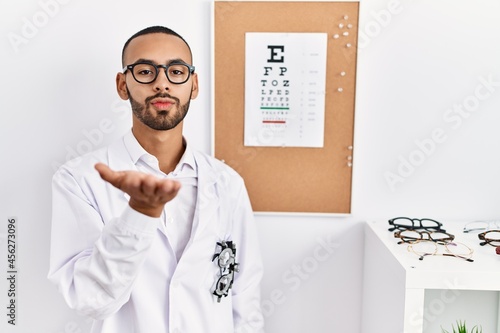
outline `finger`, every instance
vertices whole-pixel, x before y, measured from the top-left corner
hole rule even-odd
[[[164,200],[169,201],[173,199],[177,194],[181,187],[181,186],[180,182],[174,180],[166,179],[165,179],[158,185],[157,190],[157,195],[161,197]]]
[[[141,184],[141,191],[144,195],[149,196],[154,196],[157,188],[158,179],[155,177],[148,175],[142,179]]]
[[[97,163],[95,166],[95,168],[99,173],[101,177],[102,178],[107,181],[110,181],[113,177],[113,170],[109,168],[106,164],[101,163]]]
[[[101,163],[96,163],[95,168],[99,173],[102,179],[108,182],[114,186],[120,189],[120,185],[121,173],[115,171],[110,168],[105,164]]]

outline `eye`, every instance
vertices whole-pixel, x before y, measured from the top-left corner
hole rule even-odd
[[[150,70],[142,70],[135,73],[138,73],[136,74],[143,75],[151,75],[153,72]]]
[[[139,77],[148,77],[155,76],[156,71],[153,65],[149,64],[136,64],[134,68],[134,75],[138,76]]]
[[[176,76],[185,76],[187,72],[187,67],[184,65],[171,65],[169,68],[169,75]]]

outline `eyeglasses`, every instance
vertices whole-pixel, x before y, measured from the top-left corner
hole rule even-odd
[[[213,294],[217,296],[217,301],[220,302],[221,298],[227,296],[229,293],[229,291],[232,287],[233,282],[234,278],[234,273],[232,270],[231,272],[221,276],[220,277],[217,281],[216,284]]]
[[[402,239],[397,244],[406,243],[412,243],[417,242],[423,240],[427,240],[438,243],[443,244],[449,243],[453,241],[455,237],[454,235],[441,231],[429,231],[407,230],[398,230],[394,232],[394,237]]]
[[[442,227],[442,223],[431,219],[425,218],[420,219],[416,218],[401,217],[398,217],[388,220],[388,222],[392,227],[388,229],[389,231],[400,230],[413,230],[420,229],[434,231],[446,231],[440,227]]]
[[[191,75],[195,70],[194,66],[181,62],[176,62],[166,65],[159,65],[149,62],[139,62],[134,64],[128,65],[123,68],[124,75],[129,69],[137,83],[148,84],[153,82],[157,79],[159,72],[159,68],[164,68],[166,76],[169,81],[174,84],[182,84],[188,81]]]
[[[220,269],[220,276],[216,282],[214,292],[213,290],[213,295],[217,296],[217,301],[220,302],[221,298],[228,296],[230,290],[233,284],[234,278],[234,273],[239,271],[239,264],[235,260],[236,248],[235,244],[231,241],[224,241],[220,242],[217,242],[217,245],[221,247],[221,251],[213,256],[212,262],[217,258],[217,263]]]
[[[483,246],[487,244],[497,247],[500,246],[500,230],[488,230],[490,231],[483,232],[479,234],[478,233],[478,238],[484,242],[480,242],[480,245]]]
[[[489,221],[476,221],[468,223],[464,226],[463,231],[464,233],[475,232],[482,232],[494,229],[500,229],[500,221],[498,220],[493,220]]]
[[[431,241],[423,240],[408,245],[407,250],[412,252],[419,256],[419,260],[423,260],[425,256],[439,255],[459,258],[465,260],[469,262],[473,262],[475,260],[471,259],[474,250],[465,244],[457,242],[452,242],[441,244]],[[441,249],[444,252],[440,252]]]

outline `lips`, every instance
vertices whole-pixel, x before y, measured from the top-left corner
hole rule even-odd
[[[175,101],[165,98],[159,98],[151,100],[151,103],[156,109],[161,110],[166,110],[170,108],[171,106],[175,104]]]

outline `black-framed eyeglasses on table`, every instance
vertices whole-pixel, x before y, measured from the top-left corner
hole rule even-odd
[[[387,230],[391,231],[398,230],[415,230],[422,229],[420,230],[439,231],[446,231],[442,227],[442,223],[432,219],[426,218],[417,218],[401,217],[397,217],[388,220],[388,224],[392,226]]]

